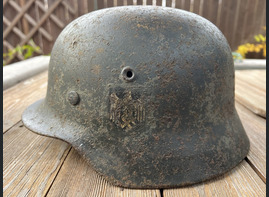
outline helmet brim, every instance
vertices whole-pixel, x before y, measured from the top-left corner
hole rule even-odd
[[[210,140],[206,140],[206,144],[202,138],[200,144],[195,144],[191,141],[185,141],[183,146],[178,145],[180,134],[176,137],[174,132],[167,132],[167,139],[160,139],[151,144],[152,139],[147,139],[149,143],[145,145],[143,153],[138,151],[142,149],[127,151],[133,145],[131,140],[130,145],[124,146],[119,141],[116,148],[111,146],[108,139],[107,146],[103,145],[93,150],[93,138],[87,128],[72,122],[66,121],[61,119],[54,110],[47,106],[44,98],[27,107],[22,116],[22,120],[25,126],[34,132],[42,135],[57,138],[65,141],[71,144],[87,161],[94,170],[108,181],[118,186],[132,188],[170,188],[188,185],[201,182],[223,174],[233,168],[245,158],[249,150],[249,141],[236,111],[233,115],[225,120],[225,124],[229,124],[230,130],[222,130],[224,122],[220,122],[215,128],[219,128],[218,133],[222,133],[222,137],[212,135]],[[184,147],[182,151],[179,147]],[[132,140],[136,141],[135,136]],[[141,142],[133,142],[138,144]]]

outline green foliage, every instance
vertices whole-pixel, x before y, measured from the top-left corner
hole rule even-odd
[[[21,46],[17,45],[16,48],[12,49],[13,50],[8,50],[8,53],[3,53],[3,65],[6,65],[6,63],[14,58],[15,58],[16,54],[22,55],[24,59],[27,59],[33,56],[35,52],[36,53],[41,53],[41,51],[40,47],[36,45],[32,39],[28,42],[29,44]]]
[[[232,54],[234,62],[238,62],[236,61],[241,62],[242,62],[243,58],[241,54],[236,52],[232,52]]]

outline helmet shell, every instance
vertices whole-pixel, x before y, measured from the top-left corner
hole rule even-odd
[[[235,166],[247,155],[249,148],[249,141],[234,106],[234,66],[230,48],[225,38],[215,25],[198,15],[178,9],[148,6],[129,6],[103,9],[82,16],[72,22],[61,32],[54,45],[50,58],[48,85],[46,98],[36,102],[25,110],[22,119],[26,127],[37,133],[61,139],[71,144],[88,162],[97,172],[114,185],[133,188],[169,188],[196,183],[222,174]]]

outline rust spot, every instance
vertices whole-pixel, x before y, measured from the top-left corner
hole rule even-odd
[[[91,70],[91,72],[95,74],[95,75],[99,75],[101,68],[101,66],[99,65],[94,65]]]
[[[137,24],[137,27],[140,28],[149,29],[147,26],[139,24]]]
[[[103,48],[99,48],[95,51],[98,53],[103,53],[104,51],[104,49]]]
[[[154,134],[153,136],[155,140],[155,141],[159,141],[159,139],[160,139],[158,135]]]

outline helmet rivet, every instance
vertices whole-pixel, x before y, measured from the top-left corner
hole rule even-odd
[[[78,104],[80,99],[79,100],[79,96],[77,92],[75,91],[70,91],[68,94],[68,100],[70,103],[70,104],[74,105]]]
[[[133,80],[135,76],[134,73],[133,69],[129,67],[124,67],[122,71],[121,72],[122,77],[125,81],[129,82]]]

